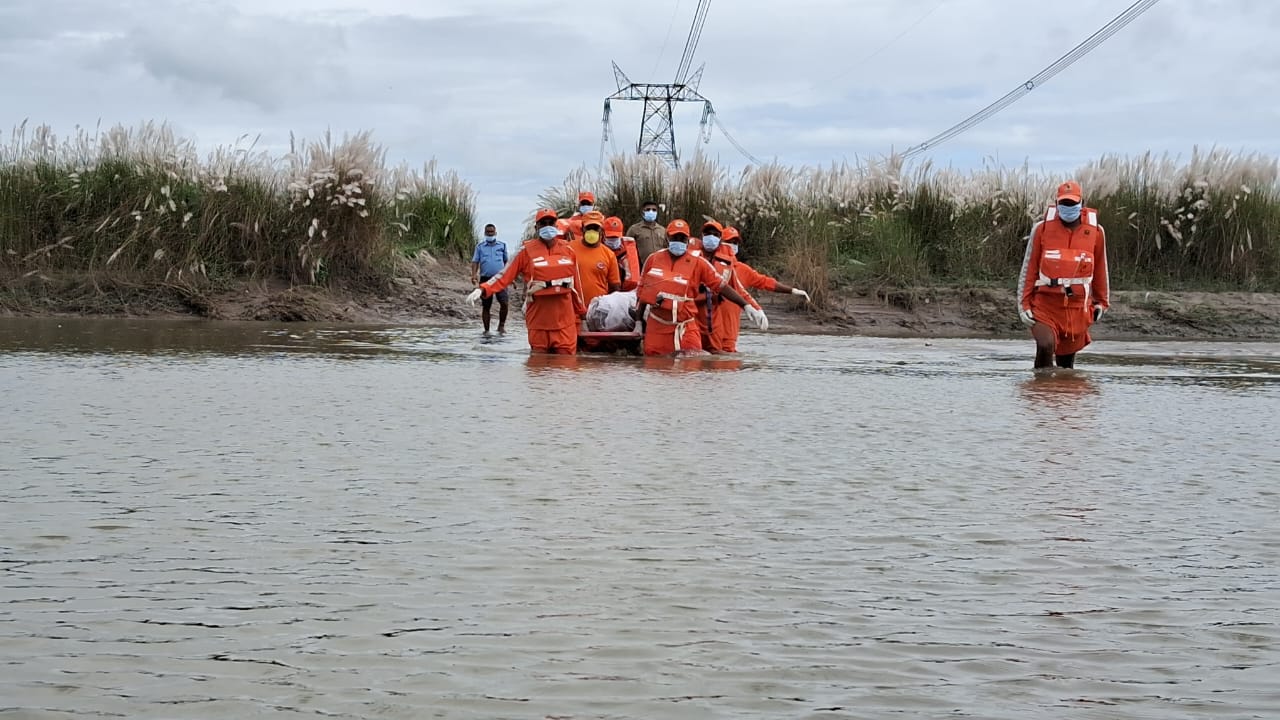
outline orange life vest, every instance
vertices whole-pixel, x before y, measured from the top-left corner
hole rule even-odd
[[[530,240],[525,242],[523,248],[530,258],[532,268],[530,277],[526,278],[530,298],[568,294],[574,292],[574,279],[576,260],[567,243],[558,240],[550,249],[542,240]]]
[[[625,291],[635,289],[638,285],[640,278],[640,270],[636,243],[634,238],[623,236],[622,241],[622,247],[614,252],[618,260],[621,279],[621,289]]]
[[[641,280],[637,296],[637,302],[648,305],[647,313],[663,324],[684,324],[694,319],[697,314],[696,300],[699,294],[698,263],[705,263],[704,259],[689,253],[674,259],[665,251],[660,251],[651,256],[652,263]]]
[[[1057,220],[1057,207],[1050,207],[1039,229],[1042,255],[1039,259],[1039,275],[1035,282],[1035,292],[1065,295],[1068,300],[1083,303],[1088,300],[1093,279],[1095,262],[1093,251],[1096,246],[1099,229],[1096,209],[1083,207],[1080,223],[1072,229]]]

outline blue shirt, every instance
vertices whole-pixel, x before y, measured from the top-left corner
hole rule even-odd
[[[479,263],[479,274],[486,277],[500,274],[508,261],[506,244],[501,240],[491,243],[482,240],[477,246],[473,254],[472,263]]]

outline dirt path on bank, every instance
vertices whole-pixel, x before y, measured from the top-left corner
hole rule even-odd
[[[41,316],[86,315],[129,317],[207,317],[212,319],[413,324],[458,324],[479,321],[479,311],[463,301],[470,289],[468,265],[460,262],[439,262],[429,258],[405,266],[399,276],[383,290],[356,292],[247,281],[215,290],[198,290],[172,285],[86,278],[0,278],[0,316]],[[806,307],[792,297],[762,292],[758,297],[770,318],[772,332],[919,337],[1020,337],[1026,335],[1015,313],[1012,289],[933,287],[927,288],[879,290],[855,289],[834,290],[830,307],[819,310]],[[1093,330],[1094,339],[1203,339],[1280,340],[1280,293],[1116,291],[1112,299],[1112,309]]]

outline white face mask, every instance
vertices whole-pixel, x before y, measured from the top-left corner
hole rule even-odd
[[[736,256],[738,252],[738,244],[734,243],[724,243],[724,246],[730,249],[732,253]]]

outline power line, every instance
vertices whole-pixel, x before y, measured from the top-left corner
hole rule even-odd
[[[756,165],[764,165],[764,163],[749,152],[731,135],[720,120],[718,114],[712,114],[712,120],[732,146],[746,158]]]
[[[684,84],[688,76],[695,51],[701,36],[709,8],[710,0],[701,0],[695,11],[695,16],[682,56],[675,79],[675,84]]]
[[[909,158],[958,135],[988,119],[1047,81],[1074,63],[1156,4],[1160,0],[1139,0],[1084,41],[1037,74],[990,105],[949,129],[917,145],[910,147],[901,154],[903,158]]]
[[[948,0],[940,0],[939,2],[896,35],[869,54],[847,67],[840,73],[825,82],[829,83],[843,78],[856,68],[871,60],[890,47],[907,34],[913,30],[945,4]]]
[[[677,0],[667,31],[653,68],[650,74],[652,76],[656,76],[658,67],[665,52],[676,18],[678,14],[681,2]]]

